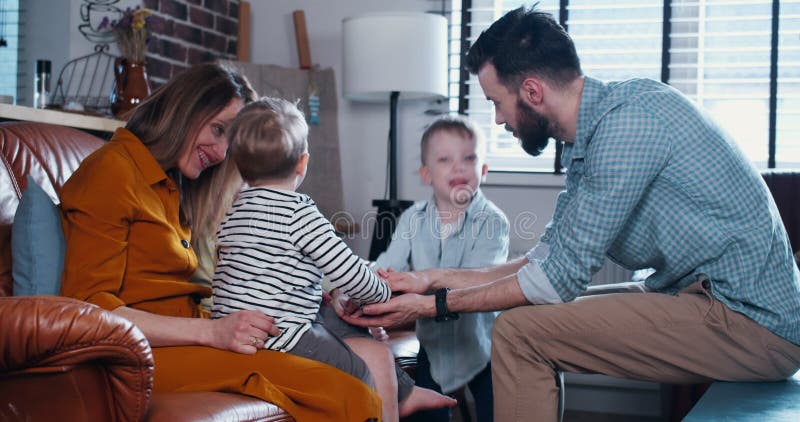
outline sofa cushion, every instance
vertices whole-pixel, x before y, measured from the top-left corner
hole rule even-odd
[[[56,201],[62,185],[78,167],[83,159],[103,144],[101,139],[80,130],[51,124],[27,122],[0,122],[0,296],[11,296],[13,287],[12,274],[12,251],[10,238],[13,220],[19,201],[27,183],[27,176],[33,176],[42,188]]]
[[[48,195],[29,175],[27,187],[23,193],[12,226],[12,267],[14,283],[13,292],[14,296],[47,295],[59,295],[65,248],[65,243],[59,211]]]

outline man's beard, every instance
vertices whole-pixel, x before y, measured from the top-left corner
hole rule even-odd
[[[524,151],[531,156],[539,156],[546,147],[552,134],[549,120],[526,104],[521,100],[517,100],[517,127],[514,129]]]

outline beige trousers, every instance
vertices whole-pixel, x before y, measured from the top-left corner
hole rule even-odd
[[[670,383],[694,383],[715,380],[738,381],[769,381],[785,379],[800,368],[800,347],[777,336],[743,315],[732,311],[712,296],[708,280],[701,279],[674,296],[660,293],[626,293],[589,296],[569,303],[554,305],[525,306],[506,311],[497,319],[493,333],[492,364],[495,421],[556,421],[558,417],[558,403],[559,391],[556,380],[558,371],[581,373],[598,373],[623,378]]]

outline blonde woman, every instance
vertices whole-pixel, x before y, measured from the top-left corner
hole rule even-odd
[[[208,320],[198,306],[199,300],[210,295],[208,287],[187,282],[197,266],[195,250],[200,239],[212,234],[241,184],[240,176],[227,157],[228,145],[225,130],[241,108],[255,98],[255,92],[243,75],[214,63],[194,67],[176,76],[135,109],[125,128],[117,131],[108,143],[88,157],[63,187],[61,198],[67,248],[61,294],[96,304],[132,321],[141,329],[152,346],[155,363],[154,391],[234,391],[261,398],[282,407],[297,420],[329,421],[379,419],[381,412],[380,399],[366,384],[332,367],[318,362],[262,348],[264,340],[279,334],[272,318],[256,311],[239,311],[217,320]]]

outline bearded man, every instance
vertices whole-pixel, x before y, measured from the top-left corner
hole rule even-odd
[[[800,276],[776,205],[758,172],[718,125],[680,92],[660,82],[644,79],[606,83],[583,75],[572,39],[550,15],[534,9],[519,8],[506,14],[480,35],[467,56],[467,68],[477,75],[486,97],[495,104],[496,122],[514,134],[528,154],[539,155],[551,137],[566,143],[561,161],[567,166],[566,188],[558,197],[554,215],[537,245],[523,257],[495,267],[473,270],[440,269],[389,275],[391,290],[408,292],[384,304],[366,306],[361,317],[347,317],[350,322],[366,325],[388,325],[437,316],[445,323],[457,312],[504,310],[494,325],[491,361],[496,421],[552,421],[558,419],[559,372],[599,373],[624,378],[672,383],[783,380],[800,367]],[[635,293],[594,295],[578,299],[607,257],[629,270],[650,269],[652,273]]]

